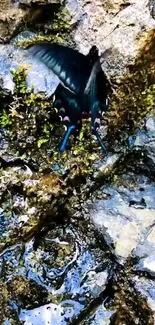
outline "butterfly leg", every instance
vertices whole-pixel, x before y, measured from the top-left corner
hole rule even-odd
[[[71,134],[74,134],[76,137],[76,134],[79,130],[81,127],[81,113],[76,95],[65,88],[60,84],[57,88],[56,93],[55,91],[56,100],[56,104],[59,110],[59,113],[61,117],[63,123],[66,127],[66,132],[63,138],[62,142],[60,146],[60,151],[63,152],[66,148],[68,140]]]
[[[77,131],[80,129],[81,125],[81,112],[78,105],[76,98],[69,100],[66,112],[67,114],[64,118],[63,123],[67,126],[67,130],[63,139],[60,147],[60,151],[63,152],[66,148],[68,140],[71,134],[73,134],[76,136]]]
[[[102,149],[106,154],[107,152],[107,150],[98,132],[99,126],[100,128],[101,118],[101,106],[100,102],[96,100],[93,104],[91,110],[91,124],[92,132],[96,137]]]

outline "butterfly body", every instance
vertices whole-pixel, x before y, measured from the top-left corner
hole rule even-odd
[[[97,48],[94,45],[86,56],[73,49],[66,46],[54,43],[39,43],[28,48],[30,53],[41,61],[59,77],[61,83],[56,90],[55,95],[56,98],[54,104],[59,110],[62,106],[64,108],[63,117],[64,121],[68,128],[64,137],[64,142],[61,146],[61,151],[65,150],[70,134],[82,126],[82,113],[91,114],[91,125],[93,133],[95,134],[103,150],[105,150],[105,145],[102,146],[102,141],[98,134],[97,129],[100,124],[100,119],[101,113],[107,109],[107,99],[108,93],[106,76],[102,70]]]

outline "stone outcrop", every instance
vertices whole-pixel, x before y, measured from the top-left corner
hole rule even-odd
[[[27,12],[26,8],[25,10],[17,8],[14,8],[12,3],[11,0],[2,0],[0,3],[0,42],[4,42],[8,40],[11,36],[13,36],[15,32],[19,29],[24,20],[25,15],[26,17]]]
[[[155,25],[155,21],[152,17],[147,0],[134,0],[126,1],[127,0],[104,1],[100,0],[94,1],[79,0],[81,1],[67,0],[67,8],[72,15],[72,23],[76,23],[76,27],[74,37],[76,44],[80,51],[86,54],[88,50],[93,44],[97,45],[101,53],[110,48],[111,49],[106,58],[108,63],[104,62],[104,69],[109,70],[111,74],[122,74],[128,64],[133,62],[141,43],[142,38],[151,27]]]
[[[30,20],[34,21],[39,17],[37,16],[41,16],[41,10],[36,10],[36,13],[34,14],[35,9],[31,13],[31,6],[30,8],[31,3],[34,3],[41,6],[44,5],[54,4],[58,4],[61,2],[58,0],[44,0],[38,1],[40,0],[26,1],[27,0],[20,1],[2,0],[0,3],[0,41],[1,43],[6,42],[13,36],[17,34],[19,30],[23,27],[26,22]]]

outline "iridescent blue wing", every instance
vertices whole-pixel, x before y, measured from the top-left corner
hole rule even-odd
[[[90,74],[92,65],[91,64],[91,60],[86,56],[82,54],[76,50],[68,47],[64,45],[62,45],[55,43],[38,43],[28,48],[29,53],[37,58],[42,62],[58,76],[60,80],[64,85],[66,87],[71,91],[75,93],[75,94],[79,94],[80,92],[84,91],[85,86]],[[92,51],[97,55],[95,52],[95,47],[92,47]],[[90,57],[92,57],[91,52],[90,53]]]

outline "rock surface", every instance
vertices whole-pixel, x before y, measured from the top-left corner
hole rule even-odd
[[[143,129],[136,134],[132,150],[135,150],[141,153],[141,159],[136,163],[137,173],[134,172],[121,175],[121,186],[118,179],[115,186],[103,186],[100,195],[104,197],[104,199],[93,201],[91,209],[91,202],[89,206],[91,219],[98,230],[102,232],[103,236],[107,243],[109,245],[113,244],[116,255],[125,261],[130,255],[137,255],[140,259],[141,269],[145,269],[152,274],[155,270],[154,266],[155,253],[155,241],[154,237],[155,227],[155,203],[154,199],[155,187],[154,179],[155,167],[155,122],[154,118],[148,116],[145,121],[145,125]],[[107,159],[107,165],[104,163],[99,170],[106,174],[106,165],[109,169],[109,159]],[[111,171],[114,167],[116,160],[111,157],[111,161],[113,161],[113,167],[110,165]],[[146,176],[141,176],[141,173],[149,175],[150,179]],[[131,163],[128,163],[128,169]],[[134,171],[134,166],[132,168]]]
[[[45,65],[40,63],[35,59],[28,56],[26,51],[14,45],[0,45],[0,74],[3,80],[4,89],[5,88],[13,92],[14,88],[14,85],[11,72],[9,71],[12,69],[17,69],[19,65],[25,66],[28,70],[27,71],[27,82],[28,88],[34,87],[34,92],[45,92],[49,96],[53,94],[55,90],[59,83],[59,80],[57,76],[53,74],[53,72],[48,69]]]
[[[17,89],[8,105],[9,114],[1,113],[0,146],[0,264],[0,323],[22,325],[36,324],[45,325],[73,325],[82,323],[92,325],[104,324],[143,325],[154,325],[155,317],[155,192],[155,118],[149,115],[145,119],[143,129],[138,131],[123,148],[114,150],[104,157],[92,140],[89,148],[88,133],[77,140],[76,147],[71,147],[61,158],[56,147],[61,138],[58,131],[60,127],[55,120],[51,104],[32,93],[27,93],[25,85],[21,92]],[[110,73],[119,76],[124,72],[127,65],[133,61],[141,44],[141,40],[149,28],[155,25],[146,0],[118,1],[102,1],[68,0],[67,7],[72,14],[72,23],[76,23],[72,35],[76,45],[83,53],[88,53],[88,49],[96,43],[101,52],[111,47],[111,52],[106,52],[108,63],[104,66]],[[59,81],[50,71],[27,56],[25,51],[15,46],[16,42],[0,46],[0,74],[3,78],[5,87],[13,91],[14,86],[10,69],[24,63],[28,69],[27,81],[29,86],[35,85],[35,92],[44,91],[49,95],[54,91]],[[2,36],[5,41],[12,33],[10,28],[9,33]],[[29,4],[36,1],[20,0],[20,3]],[[10,8],[10,2],[6,2],[6,14]],[[12,123],[11,128],[8,133],[8,123]]]
[[[76,22],[77,26],[75,30],[74,39],[78,48],[82,53],[86,54],[91,46],[95,44],[100,49],[100,53],[104,52],[106,49],[110,49],[110,53],[105,56],[105,62],[102,66],[111,74],[121,74],[124,72],[127,65],[133,62],[141,43],[141,39],[150,28],[155,25],[155,21],[152,17],[149,8],[147,0],[135,0],[105,1],[99,0],[90,2],[83,0],[78,1],[74,0],[67,0],[67,7],[72,16],[72,23]]]
[[[66,3],[66,8],[71,16],[71,24],[76,24],[72,34],[73,40],[77,47],[82,53],[86,54],[92,45],[97,45],[101,53],[108,50],[105,54],[105,60],[103,64],[103,69],[111,76],[115,75],[117,78],[125,72],[127,65],[133,62],[141,45],[141,41],[151,27],[155,26],[155,21],[152,17],[149,8],[147,0],[118,1],[106,2],[99,0],[94,3],[93,1],[88,3],[82,0],[78,1],[74,0],[68,0]],[[4,0],[7,2],[0,5],[0,15],[2,15],[0,33],[0,39],[4,41],[8,40],[14,33],[22,23],[24,18],[28,13],[28,9],[12,8],[12,2]],[[15,55],[13,55],[13,60],[15,63]],[[2,75],[4,76],[5,72],[1,71]],[[4,53],[4,48],[2,48],[2,53]],[[45,86],[43,86],[43,91],[45,90]],[[29,1],[25,1],[25,3],[29,3]],[[4,5],[6,9],[3,11]],[[5,54],[7,56],[7,48]]]
[[[149,180],[145,178],[130,174],[123,176],[124,183],[127,182],[127,186],[103,187],[103,192],[108,198],[100,201],[100,200],[95,203],[91,212],[91,218],[94,223],[103,233],[103,235],[107,242],[107,244],[114,244],[116,254],[125,259],[132,254],[134,254],[134,250],[140,243],[140,238],[143,238],[143,245],[149,253],[150,249],[146,243],[147,236],[152,228],[154,229],[155,216],[155,204],[153,198],[155,191],[155,184],[149,184]],[[152,242],[152,249],[154,252],[154,246],[155,242]],[[141,252],[143,256],[143,251],[141,248]]]
[[[29,5],[32,2],[37,4],[41,6],[41,5],[45,6],[46,5],[60,4],[60,0],[51,0],[43,1],[45,0],[39,1],[41,0],[35,1],[25,1],[7,0],[2,0],[0,3],[0,43],[6,42],[8,41],[22,29],[23,29],[23,25],[28,21],[32,21],[34,22],[37,18],[41,16],[41,9],[39,12],[39,10],[32,14],[31,9]],[[20,4],[27,4],[27,6],[21,7],[20,8]]]
[[[0,3],[0,43],[5,42],[10,39],[10,37],[14,35],[14,33],[18,31],[20,28],[28,12],[26,9],[14,8],[13,9],[13,4],[11,0],[2,0]]]

